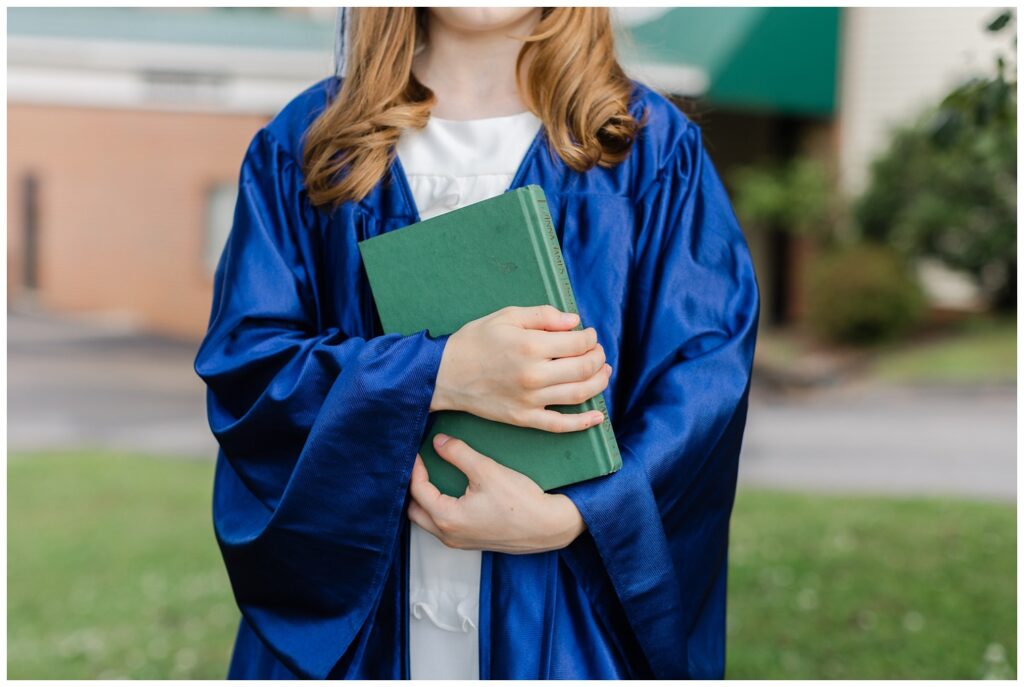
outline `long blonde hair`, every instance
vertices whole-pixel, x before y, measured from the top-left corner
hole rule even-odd
[[[303,170],[309,199],[315,206],[338,205],[347,200],[361,201],[388,171],[402,127],[425,127],[436,97],[411,73],[416,48],[426,40],[426,9],[409,7],[353,8],[346,76],[339,94],[305,132]],[[624,160],[642,124],[628,111],[632,85],[615,58],[613,33],[607,8],[560,7],[543,9],[540,22],[519,53],[516,68],[519,91],[528,108],[542,120],[551,147],[570,168],[583,172],[596,166],[610,167]]]

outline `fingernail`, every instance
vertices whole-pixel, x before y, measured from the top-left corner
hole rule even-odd
[[[567,324],[575,324],[578,319],[578,315],[573,313],[562,313],[562,320]]]
[[[450,438],[449,436],[442,433],[439,433],[435,435],[433,440],[436,447],[440,447],[444,445]]]
[[[595,420],[593,424],[599,424],[603,422],[604,420],[604,414],[600,412],[597,412],[594,417],[594,421]]]

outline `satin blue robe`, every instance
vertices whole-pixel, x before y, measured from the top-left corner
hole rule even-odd
[[[637,83],[631,109],[648,120],[625,163],[577,174],[550,152],[541,130],[510,185],[538,184],[545,190],[584,323],[594,326],[614,370],[606,398],[624,460],[619,473],[559,489],[575,502],[588,530],[564,550],[531,555],[483,554],[480,609],[480,678],[714,678],[723,677],[728,528],[734,497],[759,310],[759,294],[748,248],[695,125],[659,95]],[[338,92],[339,81],[331,76],[306,89],[254,136],[242,162],[233,228],[216,272],[210,324],[194,367],[208,386],[208,420],[219,443],[213,509],[216,534],[242,617],[228,676],[235,678],[408,678],[408,485],[447,337],[383,335],[355,242],[417,222],[417,213],[399,161],[365,199],[328,213],[310,206],[300,168],[303,130]]]

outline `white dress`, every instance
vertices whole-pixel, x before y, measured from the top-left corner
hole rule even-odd
[[[397,145],[397,152],[421,218],[426,219],[505,192],[511,183],[520,163],[540,128],[541,121],[529,111],[509,116],[470,120],[449,120],[432,117],[422,130],[404,129]],[[449,549],[427,531],[412,522],[410,541],[410,588],[409,592],[410,676],[414,679],[479,679],[478,622],[481,552]]]

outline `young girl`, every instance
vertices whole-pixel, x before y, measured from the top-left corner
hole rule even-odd
[[[560,8],[358,8],[349,13],[344,77],[325,78],[297,96],[254,137],[242,163],[234,226],[217,271],[210,328],[196,357],[196,371],[207,382],[210,425],[220,444],[214,499],[215,528],[242,617],[229,677],[398,678],[706,678],[723,676],[727,544],[758,318],[758,290],[746,244],[695,126],[663,97],[625,77],[615,58],[607,8]],[[584,325],[552,308],[510,307],[470,323],[448,337],[382,335],[356,243],[525,184],[539,184],[546,193]],[[604,391],[624,463],[620,472],[548,492],[454,437],[438,437],[437,452],[468,475],[471,486],[461,499],[443,496],[431,485],[417,450],[432,411],[453,409],[550,432],[580,431],[601,421],[600,413],[560,414],[547,407],[576,402]]]

